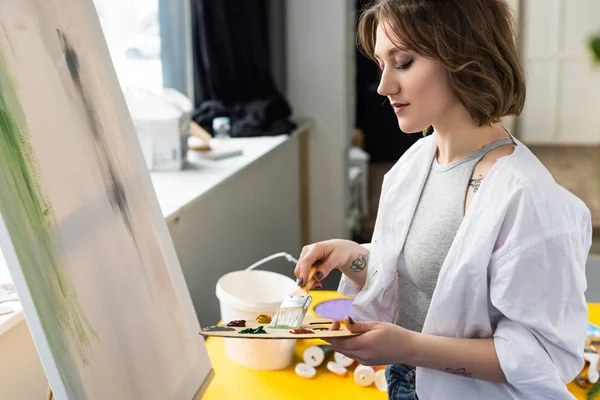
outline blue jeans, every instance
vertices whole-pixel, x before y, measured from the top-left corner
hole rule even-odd
[[[414,366],[393,364],[386,367],[385,374],[388,385],[388,400],[418,400],[416,393],[415,379],[416,371]]]

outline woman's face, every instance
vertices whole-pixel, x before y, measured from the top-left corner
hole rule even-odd
[[[399,125],[403,132],[410,133],[421,131],[441,120],[454,107],[460,103],[449,84],[447,73],[440,61],[421,56],[413,51],[399,47],[387,36],[385,24],[379,23],[376,34],[375,56],[382,72],[381,80],[378,89],[379,94],[388,98],[398,119]]]

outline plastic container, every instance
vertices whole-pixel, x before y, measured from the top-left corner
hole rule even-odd
[[[152,171],[170,171],[179,170],[183,167],[182,148],[182,136],[186,134],[180,130],[186,128],[189,135],[189,115],[184,112],[186,108],[183,100],[171,91],[166,93],[156,93],[149,90],[127,86],[124,91],[129,111],[133,121],[139,143],[148,169]],[[178,103],[174,103],[176,96]]]
[[[212,125],[214,133],[214,139],[220,140],[227,139],[231,139],[231,123],[229,117],[218,117],[213,119]]]
[[[191,114],[193,110],[193,106],[190,99],[177,90],[170,88],[163,88],[163,95],[167,101],[169,101],[171,105],[177,108],[181,113],[179,120],[179,129],[181,145],[181,159],[185,161],[187,157],[188,147],[188,139],[190,136],[190,128]]]
[[[273,317],[278,310],[284,298],[298,288],[295,281],[284,275],[268,271],[253,270],[257,263],[245,270],[237,271],[226,274],[219,279],[216,286],[216,294],[220,304],[221,319],[224,323],[234,320],[242,319],[254,322],[258,315],[265,314]],[[286,368],[292,364],[295,354],[296,339],[284,340],[252,339],[224,339],[225,353],[234,362],[245,367],[258,370],[277,370]]]

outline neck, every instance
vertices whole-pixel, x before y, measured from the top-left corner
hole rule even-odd
[[[479,149],[497,140],[511,137],[501,125],[497,123],[490,125],[478,126],[469,115],[467,110],[463,108],[447,118],[441,119],[434,126],[436,140],[438,149],[437,152],[437,159],[439,164],[447,164],[461,159],[473,153]]]

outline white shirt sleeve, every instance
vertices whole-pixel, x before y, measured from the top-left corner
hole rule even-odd
[[[343,296],[345,296],[353,298],[357,296],[361,289],[358,285],[357,285],[350,279],[344,274],[342,274],[337,291]],[[360,244],[365,248],[370,251],[371,245],[370,243]]]
[[[584,295],[586,287],[585,264],[588,252],[587,241],[580,228],[570,232],[556,233],[541,233],[538,238],[524,242],[521,248],[512,251],[490,265],[490,299],[493,305],[503,316],[497,326],[494,336],[494,343],[501,367],[509,383],[528,395],[528,398],[562,398],[558,393],[566,394],[564,385],[574,379],[584,366],[583,349],[588,318],[586,301]]]

